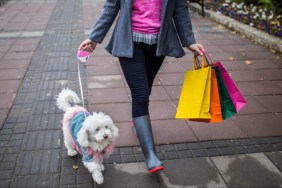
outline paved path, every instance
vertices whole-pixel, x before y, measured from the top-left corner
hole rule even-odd
[[[105,184],[101,186],[94,185],[89,172],[82,166],[80,157],[74,158],[68,157],[62,141],[61,124],[62,112],[56,108],[54,98],[65,86],[78,91],[77,72],[75,55],[77,47],[87,35],[102,7],[102,1],[74,0],[29,0],[27,1],[12,1],[0,7],[0,127],[0,187],[141,187],[182,187],[189,186],[212,187],[230,187],[239,186],[258,187],[277,187],[282,185],[282,129],[281,125],[282,115],[282,73],[281,54],[274,54],[268,50],[218,25],[195,14],[191,14],[196,37],[205,47],[214,60],[220,60],[228,70],[248,100],[248,105],[241,113],[223,123],[211,125],[174,120],[175,113],[185,70],[191,68],[191,52],[181,59],[167,58],[156,79],[151,99],[150,109],[158,154],[165,164],[166,170],[162,173],[152,176],[148,176],[143,162],[144,158],[138,146],[138,142],[132,130],[130,115],[130,94],[116,58],[111,56],[103,49],[109,38],[112,29],[102,45],[99,45],[86,65],[81,64],[83,87],[86,94],[85,100],[90,110],[103,111],[111,115],[121,131],[114,154],[106,161]],[[79,166],[78,170],[73,169],[74,164]]]

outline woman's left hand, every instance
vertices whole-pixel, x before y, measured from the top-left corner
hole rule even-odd
[[[194,52],[195,55],[201,55],[202,56],[204,51],[205,51],[203,46],[200,44],[196,43],[194,44],[193,44],[187,47],[187,49],[193,52]]]
[[[78,50],[81,50],[92,53],[96,47],[97,43],[93,41],[89,40],[91,39],[87,39],[83,41],[80,45]]]

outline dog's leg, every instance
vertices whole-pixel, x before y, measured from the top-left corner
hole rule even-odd
[[[104,171],[104,165],[102,164],[103,160],[104,159],[97,161],[98,166],[99,164],[98,170],[102,172]]]
[[[63,128],[64,142],[66,149],[67,147],[68,156],[76,156],[77,154],[77,152],[71,145],[68,141],[67,138],[67,130],[65,130],[64,126]]]
[[[105,169],[103,164],[101,163],[99,167],[99,169],[102,173],[104,170]]]
[[[67,149],[68,156],[76,156],[77,155],[77,151],[76,150],[71,147],[73,146],[69,146],[71,145],[66,141],[65,142],[65,146]]]
[[[95,182],[100,185],[101,184],[102,184],[104,180],[103,175],[100,170],[100,164],[95,162],[83,162],[84,166],[92,173],[92,177]]]

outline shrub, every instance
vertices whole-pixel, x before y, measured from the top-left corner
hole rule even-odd
[[[277,14],[282,14],[282,1],[280,0],[272,0],[272,4],[275,12]]]
[[[282,38],[282,15],[273,11],[275,6],[277,12],[281,11],[282,4],[282,0],[211,0],[206,2],[206,8],[211,9],[219,13],[230,17],[240,22],[251,26],[259,30],[261,30],[277,37]]]
[[[0,6],[6,2],[6,0],[0,0]]]

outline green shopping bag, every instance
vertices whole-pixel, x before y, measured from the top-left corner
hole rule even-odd
[[[218,85],[220,100],[221,104],[222,112],[223,119],[226,119],[232,117],[235,113],[236,115],[236,110],[234,105],[229,94],[227,89],[225,85],[225,83],[222,77],[218,67],[216,66],[212,66],[212,69],[214,69],[216,74],[217,82],[218,80]]]

